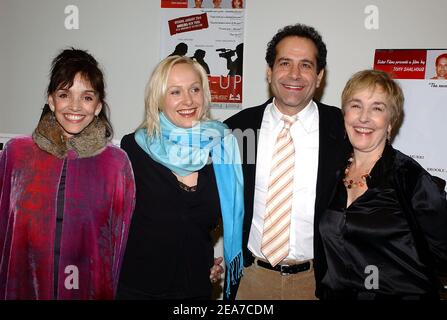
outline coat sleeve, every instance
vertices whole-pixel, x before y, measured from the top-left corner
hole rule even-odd
[[[439,182],[441,179],[432,176],[427,173],[420,176],[412,193],[411,204],[414,215],[418,225],[427,243],[428,249],[431,254],[435,269],[440,274],[447,275],[447,206],[446,193]]]
[[[11,180],[8,168],[9,164],[8,161],[9,157],[8,150],[8,142],[3,150],[4,151],[0,151],[0,299],[4,299],[6,286],[6,274],[5,270],[1,270],[6,266],[2,265],[7,257],[8,237],[10,237],[10,231],[8,231],[8,225],[10,222],[10,214],[9,214],[11,186]]]
[[[133,213],[135,202],[135,183],[132,168],[127,156],[125,156],[125,162],[117,182],[117,189],[114,196],[113,211],[114,220],[113,225],[113,258],[113,283],[115,293],[117,288],[122,261],[126,245],[131,219]]]
[[[5,147],[0,153],[0,253],[3,254],[3,250],[5,242],[7,229],[8,217],[8,212],[10,197],[10,180],[7,176],[7,170],[6,170],[8,150],[7,143]],[[0,254],[0,261],[2,260],[1,258],[2,256]]]

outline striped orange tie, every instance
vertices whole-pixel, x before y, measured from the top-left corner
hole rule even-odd
[[[292,138],[290,134],[290,128],[297,119],[287,116],[283,116],[284,125],[277,138],[273,155],[267,197],[261,251],[272,266],[276,266],[280,262],[287,257],[289,250],[289,245],[290,227],[292,207],[295,155],[295,151]]]

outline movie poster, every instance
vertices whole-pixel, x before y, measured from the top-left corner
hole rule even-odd
[[[202,65],[208,75],[212,99],[212,107],[224,109],[241,109],[243,98],[242,88],[243,70],[243,53],[244,19],[246,0],[161,0],[161,59],[171,55],[183,55],[193,58]]]
[[[375,55],[374,68],[388,72],[400,83],[405,95],[404,118],[402,126],[393,144],[398,149],[412,157],[432,174],[447,180],[447,150],[446,145],[447,93],[447,49],[438,49],[434,50],[420,49],[407,50],[399,49],[377,49]]]

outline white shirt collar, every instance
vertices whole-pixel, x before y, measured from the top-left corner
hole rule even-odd
[[[300,122],[305,131],[309,133],[313,131],[319,127],[315,128],[315,118],[318,112],[316,103],[312,99],[309,104],[294,116],[297,117],[297,122]],[[271,112],[273,122],[275,125],[283,122],[281,119],[283,115],[276,106],[275,101],[276,99],[274,98],[271,105],[272,105]]]

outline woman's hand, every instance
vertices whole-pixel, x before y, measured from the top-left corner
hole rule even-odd
[[[214,259],[214,264],[212,268],[210,268],[210,279],[211,283],[216,283],[221,280],[221,276],[224,271],[223,266],[222,268],[221,264],[223,261],[223,257],[219,257]]]

